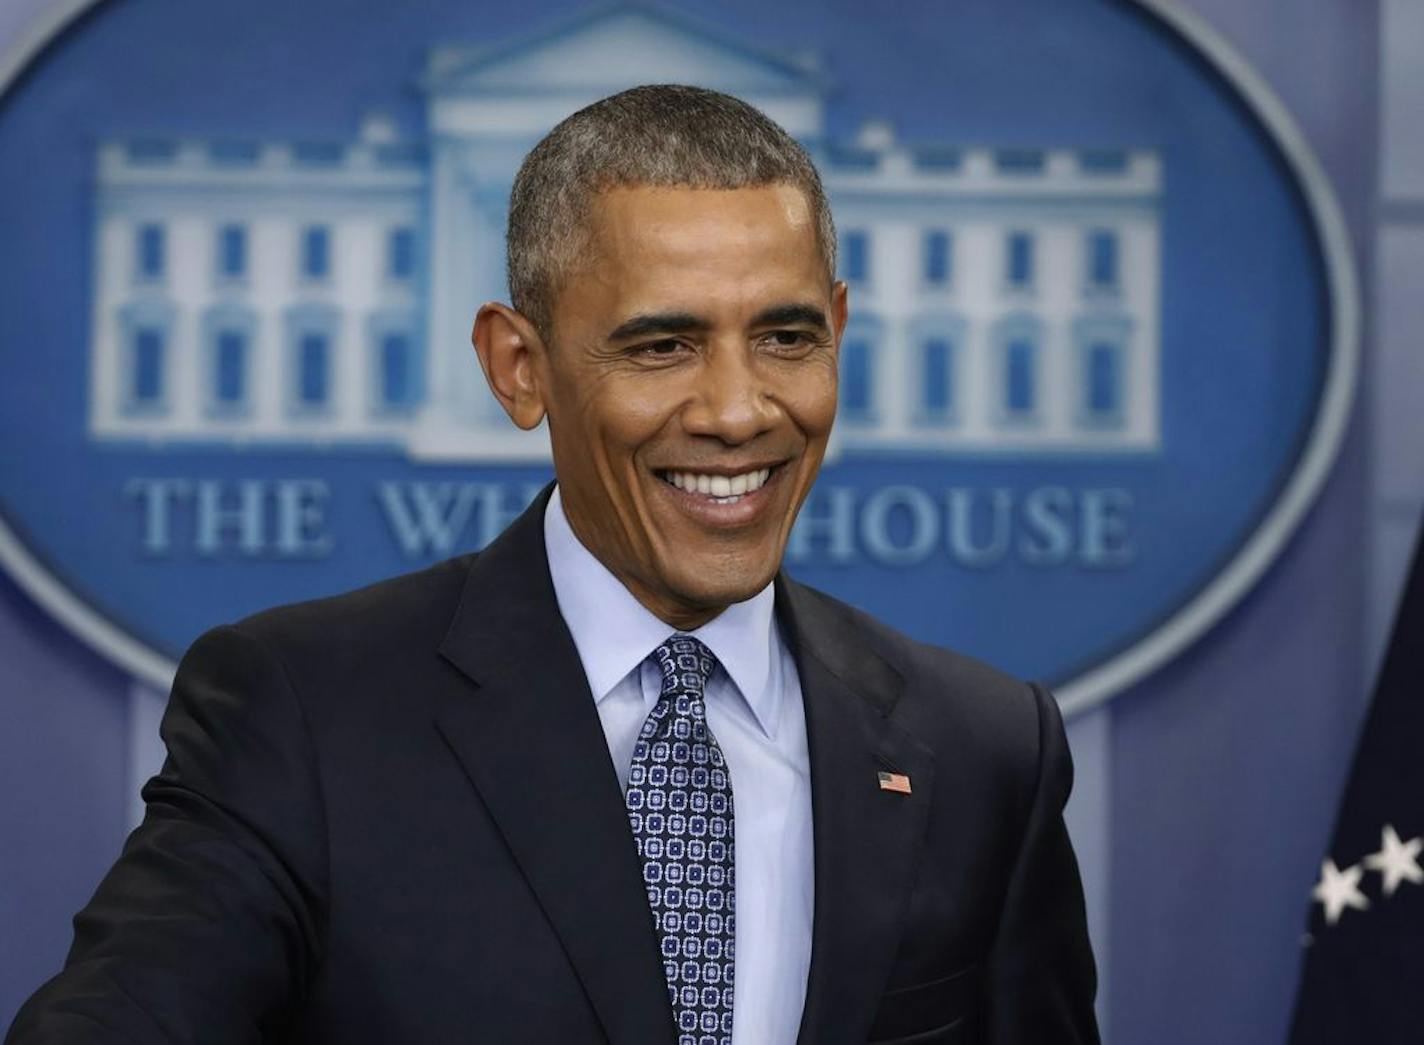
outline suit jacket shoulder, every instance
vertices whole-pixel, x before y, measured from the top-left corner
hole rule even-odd
[[[873,616],[822,591],[801,584],[787,584],[796,591],[792,600],[817,607],[816,616],[834,620],[844,636],[836,640],[841,649],[869,650],[900,677],[902,688],[899,698],[885,708],[892,720],[913,735],[927,741],[944,740],[953,748],[965,743],[990,756],[1006,781],[1034,787],[1039,771],[1043,728],[1061,728],[1055,703],[1044,686],[1023,680],[965,653],[918,641]],[[945,745],[931,742],[930,747],[941,750]],[[1042,721],[1046,710],[1052,721]]]
[[[327,679],[337,683],[389,663],[392,657],[433,657],[461,599],[471,566],[479,553],[470,553],[340,594],[270,608],[240,620],[231,627],[268,646],[278,654],[291,672],[306,682]]]

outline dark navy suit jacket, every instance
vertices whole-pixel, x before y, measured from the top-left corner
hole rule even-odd
[[[655,937],[621,792],[576,650],[557,609],[542,541],[543,497],[487,550],[332,599],[278,609],[202,636],[182,660],[162,727],[169,758],[144,791],[148,814],[77,921],[68,965],[23,1008],[7,1040],[14,1044],[128,1042],[497,1043],[671,1045],[675,1039]],[[1095,984],[1079,875],[1062,819],[1072,768],[1053,697],[963,656],[913,642],[849,607],[780,575],[777,612],[801,673],[810,749],[815,857],[814,941],[800,1045],[876,1042],[1071,1045],[1098,1041],[1092,1007]],[[911,794],[880,788],[880,771],[908,775]]]

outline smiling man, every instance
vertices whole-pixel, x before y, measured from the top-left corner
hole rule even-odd
[[[889,1042],[1053,1045],[1096,1041],[1093,970],[1077,869],[1062,819],[1072,769],[1053,697],[963,656],[916,643],[780,571],[790,529],[819,469],[833,423],[847,288],[835,279],[835,232],[817,174],[802,148],[753,107],[711,91],[663,85],[633,89],[573,114],[530,153],[514,186],[508,240],[512,305],[482,306],[472,337],[491,390],[519,427],[549,427],[557,482],[487,550],[338,598],[276,610],[203,636],[183,660],[163,726],[170,757],[146,790],[147,817],[77,923],[68,966],[21,1011],[12,1042],[445,1042],[772,1045]]]
[[[656,617],[679,628],[692,630],[765,589],[777,572],[793,521],[818,472],[835,413],[837,344],[846,319],[846,286],[831,281],[829,252],[808,189],[793,183],[732,187],[632,184],[590,192],[577,219],[587,241],[563,269],[530,276],[559,286],[550,311],[523,299],[539,292],[517,287],[514,299],[539,322],[501,305],[487,305],[478,316],[474,339],[491,388],[517,424],[531,429],[547,416],[563,512],[579,541]],[[539,163],[560,143],[558,133],[529,163]],[[519,250],[521,228],[511,224],[511,249]]]

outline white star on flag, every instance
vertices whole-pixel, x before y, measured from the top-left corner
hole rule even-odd
[[[1363,858],[1365,866],[1383,875],[1383,891],[1386,896],[1392,896],[1402,881],[1408,881],[1417,884],[1424,883],[1424,870],[1421,866],[1418,858],[1424,846],[1424,837],[1417,837],[1407,842],[1401,841],[1392,825],[1386,825],[1383,830],[1380,850]]]
[[[1347,906],[1364,911],[1370,904],[1358,887],[1364,870],[1358,865],[1351,865],[1340,871],[1332,859],[1326,859],[1322,865],[1322,877],[1312,893],[1313,898],[1324,906],[1327,924],[1334,926]]]

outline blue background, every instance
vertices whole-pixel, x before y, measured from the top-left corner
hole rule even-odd
[[[1332,477],[1300,530],[1254,592],[1192,649],[1108,706],[1072,724],[1080,765],[1079,799],[1096,784],[1104,793],[1085,858],[1105,861],[1111,930],[1096,942],[1109,972],[1106,1022],[1112,1041],[1120,1043],[1256,1043],[1281,1041],[1294,989],[1299,936],[1367,686],[1373,651],[1367,627],[1389,613],[1393,584],[1369,583],[1377,535],[1412,528],[1413,518],[1392,529],[1377,507],[1377,445],[1391,436],[1366,392]],[[111,861],[126,828],[130,763],[129,681],[48,619],[5,578],[0,578],[0,869],[0,1024],[60,961],[68,941],[67,920]],[[1187,6],[1201,12],[1254,63],[1300,123],[1341,197],[1358,255],[1369,270],[1376,213],[1378,6],[1370,0],[1320,0],[1306,8],[1290,0],[1194,0]],[[78,84],[66,107],[0,147],[0,163],[11,164],[16,146],[34,169],[54,165],[54,178],[33,177],[36,207],[73,208],[88,173],[47,136],[49,119],[88,122],[95,86],[118,97],[141,87],[144,76],[131,74]],[[884,64],[900,50],[923,57],[885,73],[897,81],[879,97],[860,85],[837,102],[849,127],[859,115],[882,115],[921,75],[946,73],[922,55],[924,31],[909,25],[896,42],[866,41]],[[50,315],[39,330],[10,296],[0,310],[0,344],[7,355],[68,329],[87,342],[87,319]],[[766,39],[788,32],[797,40],[820,34],[819,18],[852,20],[864,6],[829,5],[824,16],[795,17],[752,4],[728,4],[728,18],[766,17]],[[68,213],[58,227],[31,224],[7,197],[0,212],[8,242],[35,243],[87,228],[88,214]],[[371,80],[369,99],[380,100],[390,58],[366,51],[331,57]],[[74,279],[73,262],[57,263],[45,250],[35,258],[36,276],[58,286]],[[322,59],[293,43],[263,59],[280,71],[292,62],[320,67]],[[274,128],[322,106],[321,98],[294,98],[272,116]],[[49,452],[6,431],[4,458]],[[905,15],[936,22],[960,4],[938,4]],[[113,11],[142,23],[144,5],[116,0]],[[1373,380],[1380,366],[1373,338],[1367,344],[1365,377]],[[1085,761],[1081,738],[1091,734],[1101,761]],[[91,521],[96,541],[114,520],[110,511]],[[322,118],[349,129],[353,114],[333,111]],[[85,247],[72,242],[66,249],[87,272]],[[181,75],[163,89],[180,96],[188,88]],[[49,410],[66,417],[77,403],[50,403]],[[141,71],[146,56],[141,46],[128,59]],[[195,117],[186,129],[202,134],[212,129]],[[16,110],[0,101],[0,119],[7,123]],[[306,5],[276,19],[303,20]],[[837,68],[856,48],[828,56]],[[1013,18],[1017,3],[993,6]]]
[[[1009,559],[993,569],[964,569],[939,554],[909,569],[861,563],[842,568],[814,559],[796,569],[803,581],[828,588],[922,638],[969,651],[1023,675],[1060,683],[1148,632],[1213,576],[1252,531],[1290,471],[1318,399],[1329,322],[1312,234],[1288,172],[1238,100],[1175,35],[1130,5],[1099,0],[976,0],[952,6],[900,5],[892,18],[867,21],[863,6],[813,4],[684,6],[736,41],[787,41],[821,56],[835,86],[828,100],[828,132],[847,141],[864,118],[889,117],[908,142],[1151,147],[1164,156],[1160,454],[1065,461],[1060,456],[852,460],[825,470],[821,485],[955,487],[1120,487],[1132,491],[1133,564],[1124,569],[1044,568]],[[399,454],[149,449],[143,444],[92,444],[84,436],[90,318],[90,218],[94,142],[125,133],[347,140],[367,107],[390,108],[412,137],[423,134],[423,99],[414,82],[432,45],[468,41],[506,42],[554,26],[583,6],[553,3],[538,8],[449,2],[198,5],[161,0],[102,5],[56,44],[0,109],[0,223],[11,232],[0,244],[0,311],[12,318],[11,345],[56,346],[47,352],[7,351],[0,366],[0,440],[28,449],[0,462],[0,510],[31,547],[93,605],[174,659],[201,630],[268,605],[336,591],[422,564],[401,555],[373,500],[375,480],[493,478],[521,485],[546,474],[534,469],[413,466]],[[129,478],[323,478],[332,485],[332,557],[300,563],[178,553],[159,561],[140,549],[140,505],[122,492]],[[109,540],[93,539],[99,518]]]

